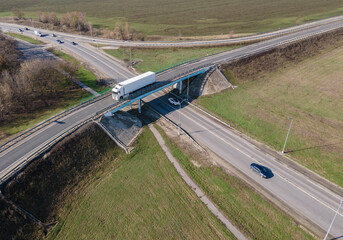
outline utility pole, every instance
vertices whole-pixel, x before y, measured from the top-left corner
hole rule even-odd
[[[287,135],[285,142],[283,147],[282,154],[284,154],[284,152],[286,145],[289,135],[292,125],[293,121],[293,118],[291,118],[291,121],[289,129]]]
[[[335,220],[338,214],[343,202],[343,200],[341,200],[340,204],[331,223],[324,239],[325,240],[326,240],[332,227]]]
[[[179,130],[178,135],[180,136],[182,134],[181,131],[181,111],[182,103],[187,100],[188,101],[187,99],[183,99],[180,103],[179,112],[179,125],[178,123]]]

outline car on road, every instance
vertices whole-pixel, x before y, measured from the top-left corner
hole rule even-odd
[[[180,105],[180,101],[178,99],[174,98],[169,98],[168,100],[172,105],[179,106]]]
[[[56,36],[53,32],[51,35],[52,37],[56,37]]]
[[[61,44],[64,43],[63,41],[58,39],[57,41],[56,39],[57,42]]]
[[[77,45],[77,43],[73,41],[72,44],[73,45]]]
[[[26,27],[25,30],[29,31],[28,30],[30,29]]]
[[[20,27],[19,30],[18,28],[19,32],[23,32],[23,31]]]
[[[250,166],[251,171],[254,171],[260,175],[260,177],[268,179],[269,178],[273,177],[274,175],[270,169],[264,166],[254,163],[253,162]]]

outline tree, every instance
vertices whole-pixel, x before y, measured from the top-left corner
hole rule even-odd
[[[115,26],[114,33],[115,31],[116,39],[123,40],[124,38],[124,30],[121,22],[119,21],[118,21]]]
[[[48,22],[54,25],[55,26],[59,25],[59,20],[54,12],[50,12],[48,16]]]
[[[19,18],[19,20],[24,18],[24,12],[20,11],[18,8],[14,8],[12,11],[14,15],[18,20]]]

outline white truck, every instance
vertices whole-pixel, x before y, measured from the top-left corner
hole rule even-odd
[[[112,97],[114,100],[118,100],[122,99],[126,97],[131,93],[137,90],[155,82],[156,82],[156,74],[153,72],[149,71],[145,73],[132,78],[124,81],[116,85],[112,90]]]
[[[34,34],[37,36],[41,37],[42,35],[43,34],[39,31],[34,31]]]

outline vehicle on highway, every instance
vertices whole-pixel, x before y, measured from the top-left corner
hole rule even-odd
[[[274,175],[270,169],[264,166],[254,163],[253,162],[250,166],[250,168],[253,172],[254,171],[259,174],[262,178],[266,178],[267,179],[273,177]]]
[[[172,105],[179,106],[180,105],[180,101],[178,99],[174,98],[169,98],[168,100]]]
[[[56,36],[53,32],[51,35],[52,37],[56,37]]]
[[[19,30],[18,28],[19,32],[23,32],[23,31],[20,27]]]
[[[42,35],[43,34],[39,31],[34,31],[34,34],[37,36],[41,37]]]
[[[30,29],[26,27],[25,30],[29,31],[28,30]]]
[[[77,43],[73,41],[72,44],[73,45],[77,45]]]
[[[122,82],[116,85],[112,90],[112,97],[114,100],[118,100],[122,99],[126,97],[130,94],[136,91],[153,83],[156,82],[156,74],[153,72],[149,71],[147,72],[129,79]]]
[[[61,44],[64,43],[62,40],[58,39],[56,41]]]

